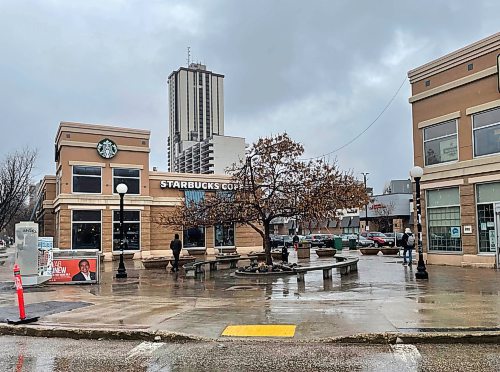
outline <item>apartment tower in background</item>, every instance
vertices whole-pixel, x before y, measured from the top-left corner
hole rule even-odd
[[[207,70],[205,65],[197,63],[190,63],[188,67],[182,67],[171,73],[168,79],[169,99],[169,127],[168,148],[168,168],[171,172],[194,173],[224,173],[225,168],[238,161],[244,156],[244,150],[245,146],[243,138],[224,136],[224,75],[215,73]]]

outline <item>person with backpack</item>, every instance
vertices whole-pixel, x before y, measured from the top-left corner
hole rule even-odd
[[[403,252],[403,264],[405,267],[408,263],[408,265],[412,265],[412,250],[414,249],[415,243],[415,238],[412,232],[409,228],[406,228],[402,238]],[[407,259],[407,251],[408,253],[408,262]]]

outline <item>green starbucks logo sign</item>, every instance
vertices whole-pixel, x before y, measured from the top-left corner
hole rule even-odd
[[[114,157],[118,151],[117,145],[111,140],[106,138],[105,138],[98,143],[97,147],[97,151],[101,157],[105,158],[106,159],[110,159]]]

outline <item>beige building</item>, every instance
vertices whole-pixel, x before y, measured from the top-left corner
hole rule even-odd
[[[119,253],[119,195],[114,191],[119,183],[127,183],[128,191],[124,199],[124,221],[127,251],[136,253],[136,258],[154,255],[170,255],[169,243],[175,232],[179,233],[185,248],[205,248],[209,252],[215,248],[262,249],[262,239],[252,228],[241,225],[227,225],[207,226],[179,231],[159,225],[157,221],[160,214],[167,213],[186,198],[194,201],[208,193],[232,188],[228,176],[157,172],[149,170],[150,132],[143,130],[77,123],[61,122],[55,139],[56,176],[45,176],[38,189],[36,220],[43,226],[41,235],[54,236],[54,246],[64,249],[95,249],[102,252],[109,259],[113,253]]]
[[[412,95],[409,100],[412,106],[414,153],[414,163],[425,170],[421,181],[423,244],[427,262],[431,264],[443,264],[482,267],[494,267],[498,262],[498,248],[500,232],[500,95],[499,74],[500,32],[408,72],[412,88]]]

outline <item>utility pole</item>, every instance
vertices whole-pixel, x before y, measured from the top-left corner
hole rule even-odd
[[[368,220],[368,204],[366,204],[365,207],[365,231],[369,231]],[[365,191],[368,195],[367,188],[367,183],[366,183],[368,172],[362,172],[361,174],[363,175],[364,179],[364,185]]]

